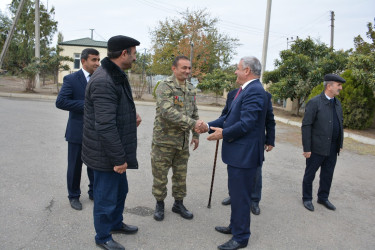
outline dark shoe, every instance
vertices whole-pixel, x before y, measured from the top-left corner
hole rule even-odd
[[[251,212],[255,215],[259,215],[260,213],[260,211],[259,204],[254,202],[251,204]]]
[[[230,227],[226,227],[216,226],[215,229],[217,231],[224,234],[231,234],[231,229]]]
[[[303,203],[304,207],[310,211],[314,211],[314,207],[312,203],[312,201],[303,201]]]
[[[245,248],[247,246],[247,242],[246,244],[242,244],[232,239],[227,242],[223,244],[218,246],[218,249],[229,250],[233,250],[241,248]]]
[[[172,211],[181,215],[181,217],[185,218],[186,219],[191,219],[193,218],[193,214],[185,208],[185,207],[182,200],[175,200],[174,205],[173,203]]]
[[[74,198],[72,199],[70,199],[70,204],[73,209],[78,210],[82,210],[82,205],[80,201],[78,200],[80,199]]]
[[[111,250],[125,250],[125,247],[123,246],[119,243],[113,240],[109,240],[111,241],[108,241],[104,243],[98,244],[97,242],[97,246],[98,246],[104,249]]]
[[[230,205],[231,204],[231,200],[230,196],[226,198],[222,201],[222,205]]]
[[[154,213],[154,219],[158,221],[160,221],[164,219],[164,201],[157,201],[156,206]]]
[[[119,229],[113,230],[112,229],[111,234],[134,234],[138,231],[138,227],[137,226],[127,225],[123,223],[122,222],[122,227]]]
[[[329,200],[325,201],[319,200],[318,198],[317,203],[324,205],[327,209],[333,210],[336,210],[336,208]]]

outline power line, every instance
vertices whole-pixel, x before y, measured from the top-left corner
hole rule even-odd
[[[144,4],[150,6],[148,7],[152,7],[169,13],[173,13],[174,14],[179,12],[175,10],[168,7],[163,6],[157,3],[146,0],[138,0]]]
[[[97,32],[96,31],[95,29],[94,32],[94,33],[100,37],[103,41],[107,41],[109,39],[107,39],[102,36]]]
[[[321,21],[322,18],[327,17],[329,12],[325,11],[327,12],[325,12],[321,15],[315,19],[313,21],[309,22],[309,24],[301,26],[290,33],[295,34],[299,32],[301,31],[299,30],[303,30],[304,32],[305,33],[315,27],[314,26],[314,25]]]

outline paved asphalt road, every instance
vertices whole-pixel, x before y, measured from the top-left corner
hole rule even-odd
[[[68,113],[55,108],[54,101],[48,101],[0,98],[0,249],[95,249],[92,212],[93,204],[88,198],[87,191],[88,180],[84,170],[81,184],[83,211],[71,210],[67,197],[66,180],[67,143],[63,140]],[[260,204],[261,212],[260,216],[253,216],[251,225],[252,235],[247,249],[375,249],[375,156],[360,155],[344,150],[338,159],[330,199],[337,208],[336,212],[328,210],[314,201],[315,212],[309,212],[301,204],[301,186],[305,163],[300,145],[292,140],[300,136],[300,129],[278,123],[276,147],[272,152],[266,154],[266,160],[263,170],[263,197]],[[155,201],[151,193],[152,178],[150,162],[150,151],[154,112],[154,106],[137,106],[143,121],[139,129],[138,155],[140,170],[128,170],[129,191],[124,215],[125,223],[139,226],[139,232],[135,235],[117,235],[113,237],[128,249],[216,249],[216,246],[229,240],[230,236],[217,233],[213,227],[217,225],[228,225],[229,221],[230,207],[224,207],[220,203],[227,195],[226,170],[219,153],[211,209],[207,208],[210,183],[212,171],[215,143],[206,141],[206,135],[202,135],[199,148],[190,155],[187,184],[188,195],[183,203],[194,213],[194,220],[188,221],[171,212],[173,200],[169,192],[166,202],[166,214],[164,222],[157,222],[152,217]],[[220,114],[215,111],[200,111],[201,119],[212,120]],[[314,194],[318,190],[314,181]],[[171,190],[170,182],[167,187]]]

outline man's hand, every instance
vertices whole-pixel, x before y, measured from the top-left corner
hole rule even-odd
[[[192,139],[191,143],[189,144],[192,145],[194,144],[193,151],[198,148],[199,144],[199,139]]]
[[[122,165],[118,166],[116,166],[114,167],[114,171],[117,173],[121,174],[125,172],[127,168],[127,166],[128,166],[126,162]]]
[[[215,131],[215,132],[208,136],[207,139],[208,140],[212,141],[213,140],[219,140],[223,138],[222,132],[223,130],[222,128],[212,127],[210,127],[210,129]]]
[[[142,121],[142,120],[138,113],[136,113],[136,122],[137,128],[139,126]]]
[[[271,145],[265,145],[265,147],[264,147],[266,151],[266,152],[270,152],[273,148],[273,146]]]
[[[310,158],[311,156],[311,152],[304,152],[303,155],[305,158]]]
[[[202,133],[208,132],[208,125],[202,120],[197,120],[194,130],[196,130],[194,131],[201,134]]]

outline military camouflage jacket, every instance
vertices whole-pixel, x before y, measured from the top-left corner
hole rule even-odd
[[[157,99],[156,110],[153,133],[153,143],[157,145],[174,147],[180,150],[189,145],[189,139],[190,131],[192,131],[194,139],[198,139],[199,135],[193,129],[196,123],[199,118],[196,103],[196,90],[190,82],[186,82],[186,86],[180,86],[177,81],[174,75],[168,77],[158,85],[156,92]]]

